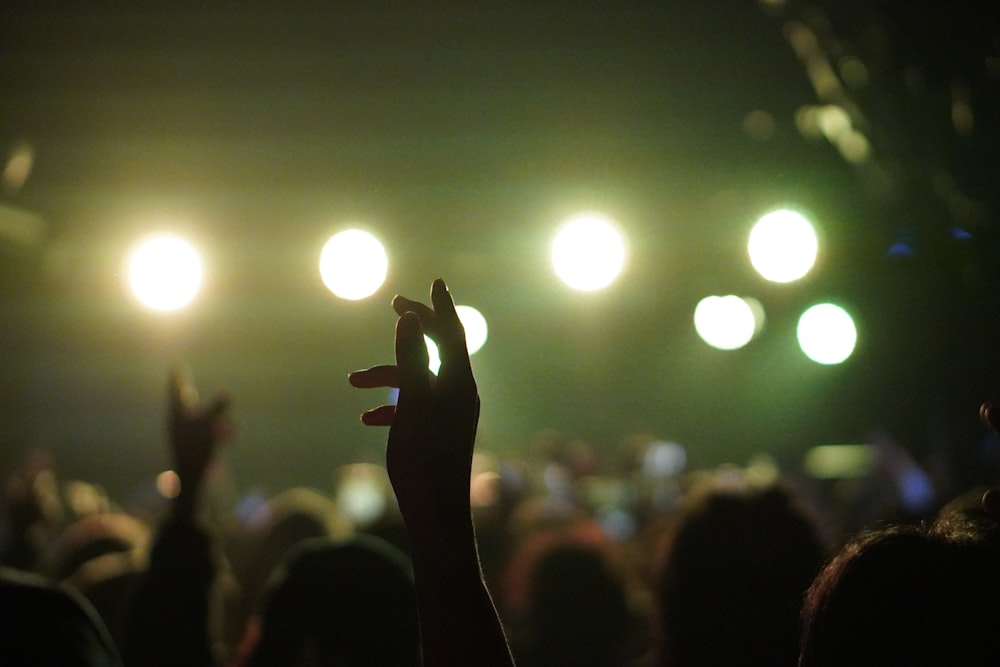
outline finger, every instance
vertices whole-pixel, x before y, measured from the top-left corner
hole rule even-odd
[[[453,299],[446,285],[442,279],[436,279],[432,285],[431,297],[434,308],[435,316],[438,325],[441,341],[439,345],[453,346],[457,343],[461,343],[461,348],[465,348],[464,330],[457,313]]]
[[[466,344],[464,328],[458,316],[453,299],[444,281],[439,278],[434,281],[431,291],[431,296],[437,320],[438,336],[437,342],[442,363],[443,370],[449,366],[457,365],[461,370],[469,366],[469,359]]]
[[[401,316],[407,312],[414,312],[419,316],[425,329],[432,328],[435,318],[434,310],[420,302],[411,300],[397,294],[392,301],[392,306],[397,315]]]
[[[362,423],[369,426],[391,426],[395,413],[396,407],[393,405],[383,405],[365,412],[361,416]]]
[[[430,382],[428,364],[428,352],[423,337],[423,329],[418,315],[412,311],[404,313],[396,322],[395,351],[399,376],[399,384],[401,399],[413,395],[427,395],[430,390]]]
[[[348,381],[353,387],[360,388],[399,387],[399,376],[398,367],[394,365],[380,365],[371,368],[355,371],[348,374]]]

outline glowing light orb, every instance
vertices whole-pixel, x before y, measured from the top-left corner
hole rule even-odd
[[[172,470],[166,470],[157,475],[155,484],[158,492],[163,497],[169,499],[176,498],[180,492],[180,479],[177,473]]]
[[[664,441],[659,441],[650,445],[646,451],[642,463],[642,470],[647,476],[655,479],[669,477],[682,473],[687,463],[687,456],[684,447],[676,442]]]
[[[487,471],[479,474],[472,477],[470,485],[470,503],[473,507],[482,508],[491,507],[497,504],[500,498],[500,493],[501,477],[498,473],[491,471]]]
[[[581,291],[593,291],[607,286],[618,276],[623,267],[625,259],[625,247],[622,239],[614,224],[606,217],[596,214],[583,214],[572,219],[561,228],[553,243],[551,257],[555,272],[568,286]]]
[[[818,123],[821,131],[831,142],[836,142],[838,138],[852,130],[852,123],[849,115],[842,107],[835,105],[829,105],[819,110]]]
[[[805,276],[814,265],[818,250],[818,241],[815,231],[809,221],[800,214],[790,210],[777,210],[760,218],[751,232],[748,244],[748,249],[752,265],[767,280],[780,283],[790,282]]]
[[[352,520],[356,525],[365,525],[373,521],[383,513],[387,503],[376,480],[361,478],[344,480],[337,496],[337,504]]]
[[[765,328],[767,319],[766,313],[762,303],[757,299],[750,297],[742,297],[742,299],[752,311],[755,324],[755,336],[759,335]]]
[[[436,345],[429,337],[425,335],[424,338],[428,354],[428,366],[432,373],[437,375],[440,369],[441,361],[439,351]]]
[[[353,229],[338,233],[329,239],[321,252],[319,268],[323,282],[332,293],[341,298],[348,300],[359,300],[372,295],[381,287],[385,280],[388,268],[388,259],[383,245],[372,234],[359,230]]]
[[[128,282],[135,296],[143,305],[158,311],[174,311],[190,303],[198,292],[202,279],[202,266],[198,254],[190,244],[175,236],[163,234],[151,237],[142,242],[132,254],[128,267]]]
[[[469,355],[473,355],[481,349],[487,340],[488,334],[488,330],[487,323],[483,315],[476,309],[470,306],[462,305],[457,305],[456,311],[465,331],[466,343]]]
[[[486,342],[488,333],[486,320],[479,311],[470,306],[456,305],[456,311],[465,331],[467,349],[470,356],[479,351]],[[425,342],[428,352],[430,370],[435,374],[439,372],[441,361],[437,346],[429,337],[425,336]]]
[[[802,314],[798,322],[797,335],[800,347],[807,357],[818,363],[828,365],[839,364],[848,358],[854,350],[857,339],[857,332],[853,319],[844,309],[833,304],[823,303],[811,307]]]
[[[803,468],[812,476],[819,479],[855,478],[868,476],[873,473],[878,462],[878,454],[875,447],[865,444],[838,444],[816,446],[807,451],[803,460]]]
[[[748,344],[758,330],[757,319],[753,308],[746,300],[734,295],[726,296],[710,296],[701,300],[696,307],[694,315],[695,328],[700,337],[710,346],[723,350],[736,350]]]

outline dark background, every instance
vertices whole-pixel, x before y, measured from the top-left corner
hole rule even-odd
[[[684,443],[694,467],[745,461],[759,451],[792,468],[811,445],[868,441],[877,430],[889,434],[950,486],[991,478],[994,470],[978,403],[1000,392],[997,214],[1000,166],[1000,6],[994,2],[674,2],[210,3],[5,3],[0,15],[0,149],[29,143],[36,159],[29,178],[1,193],[4,206],[44,217],[44,233],[34,243],[0,235],[0,464],[7,470],[32,446],[49,447],[65,474],[102,483],[115,494],[145,483],[167,465],[162,429],[166,371],[176,361],[188,362],[204,393],[228,388],[239,433],[228,457],[239,483],[277,489],[297,483],[326,486],[336,464],[381,460],[384,432],[362,428],[355,415],[385,398],[349,389],[345,372],[392,358],[392,293],[423,298],[433,277],[445,276],[459,302],[476,306],[490,322],[490,340],[474,361],[483,399],[480,447],[511,454],[529,451],[547,428],[591,444],[611,461],[628,435],[644,433]],[[206,265],[206,284],[192,308],[157,316],[136,308],[122,287],[122,259],[138,235],[168,227],[195,240]],[[873,147],[869,161],[852,165],[825,139],[809,139],[795,126],[796,111],[824,100],[788,38],[790,21],[809,27],[833,69],[850,56],[867,65],[868,83],[839,93]],[[561,286],[549,267],[548,246],[559,222],[588,208],[613,216],[628,236],[629,261],[623,278],[601,293],[581,294]],[[792,206],[814,219],[823,238],[818,266],[805,280],[786,286],[767,284],[751,270],[744,247],[755,218],[778,205]],[[370,300],[344,303],[325,291],[315,266],[329,234],[356,222],[376,233],[389,248],[390,270],[386,285]],[[763,336],[738,352],[723,353],[704,346],[690,324],[695,303],[712,292],[758,297],[770,317]],[[794,324],[803,308],[827,298],[849,307],[859,325],[859,347],[848,363],[828,368],[807,361],[795,345]],[[774,131],[754,138],[743,127],[753,110],[770,115]],[[972,113],[972,129],[955,121],[956,104]]]

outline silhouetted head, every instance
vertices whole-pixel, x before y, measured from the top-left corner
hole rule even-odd
[[[57,665],[69,667],[118,667],[121,663],[116,649],[103,623],[91,606],[71,588],[51,585],[40,577],[0,567],[0,665]]]
[[[597,522],[585,521],[577,524],[541,529],[519,541],[516,550],[507,565],[502,587],[496,591],[507,622],[508,638],[520,664],[552,667],[563,665],[586,666],[626,664],[631,653],[638,653],[644,633],[639,631],[637,615],[633,611],[628,592],[625,562],[622,552],[602,531]]]
[[[389,665],[402,667],[419,663],[419,634],[415,595],[411,566],[406,556],[383,540],[365,535],[359,535],[342,541],[323,539],[307,540],[294,548],[269,584],[255,629],[258,634],[248,664],[254,667],[286,666],[351,667]]]
[[[624,664],[631,625],[634,620],[630,612],[621,578],[611,567],[605,555],[592,545],[579,542],[566,541],[552,546],[540,556],[531,575],[527,620],[530,636],[529,645],[534,664],[551,666],[609,666]]]
[[[978,505],[979,492],[959,498],[941,511],[933,523],[916,526],[894,526],[863,533],[852,539],[820,573],[808,592],[803,612],[802,667],[902,664],[915,665],[971,665],[1000,664],[1000,643],[996,638],[996,628],[1000,626],[1000,548],[1000,528]]]
[[[657,596],[660,638],[660,664],[675,666],[700,665],[795,665],[798,653],[798,621],[803,595],[824,560],[824,547],[815,521],[793,494],[783,487],[730,482],[720,485],[714,482],[693,492],[683,504],[667,537],[659,571]]]
[[[265,588],[275,569],[298,543],[312,538],[345,538],[353,532],[353,528],[334,501],[322,492],[306,487],[296,487],[277,494],[257,509],[249,518],[246,535],[241,536],[244,542],[234,554],[234,568],[240,583],[242,600],[232,622],[241,630],[253,612],[259,607]]]

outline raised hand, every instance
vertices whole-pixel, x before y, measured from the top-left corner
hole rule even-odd
[[[482,577],[469,502],[471,462],[479,413],[479,399],[465,342],[464,331],[445,283],[439,279],[431,287],[432,307],[398,296],[391,303],[398,316],[395,332],[396,365],[377,366],[349,374],[349,383],[358,388],[399,387],[397,406],[384,405],[365,412],[361,419],[367,425],[390,426],[386,457],[388,471],[410,538],[417,593],[423,663],[427,667],[443,665],[513,666],[503,630]],[[440,373],[435,377],[428,369],[428,356],[423,337],[425,332],[438,345],[441,361]]]
[[[222,393],[203,405],[199,404],[197,392],[186,370],[176,369],[169,374],[167,391],[168,397],[167,431],[174,468],[180,481],[180,492],[172,502],[172,510],[158,529],[148,567],[136,584],[128,607],[128,631],[125,635],[123,649],[126,664],[153,667],[184,665],[195,667],[214,667],[219,664],[214,649],[220,643],[215,635],[214,606],[217,602],[214,594],[217,566],[212,537],[196,520],[197,501],[207,473],[216,455],[219,444],[230,434],[230,426],[226,416],[230,400]]]
[[[397,364],[378,366],[349,374],[349,382],[358,388],[399,387],[397,406],[383,405],[362,414],[362,421],[367,425],[390,426],[386,456],[387,470],[404,515],[422,521],[433,517],[459,519],[469,514],[468,500],[471,463],[479,412],[479,399],[466,347],[464,330],[456,312],[453,300],[443,280],[438,279],[432,284],[431,299],[433,308],[397,295],[391,304],[399,316],[396,326],[395,348]],[[429,371],[427,350],[423,338],[425,332],[438,346],[441,359],[440,373],[436,377]]]
[[[199,405],[197,391],[187,371],[176,368],[168,378],[168,435],[175,470],[180,481],[181,489],[177,504],[191,511],[197,493],[200,489],[207,471],[214,459],[218,445],[229,435],[231,428],[226,416],[229,405],[229,397],[220,393],[204,406]]]

